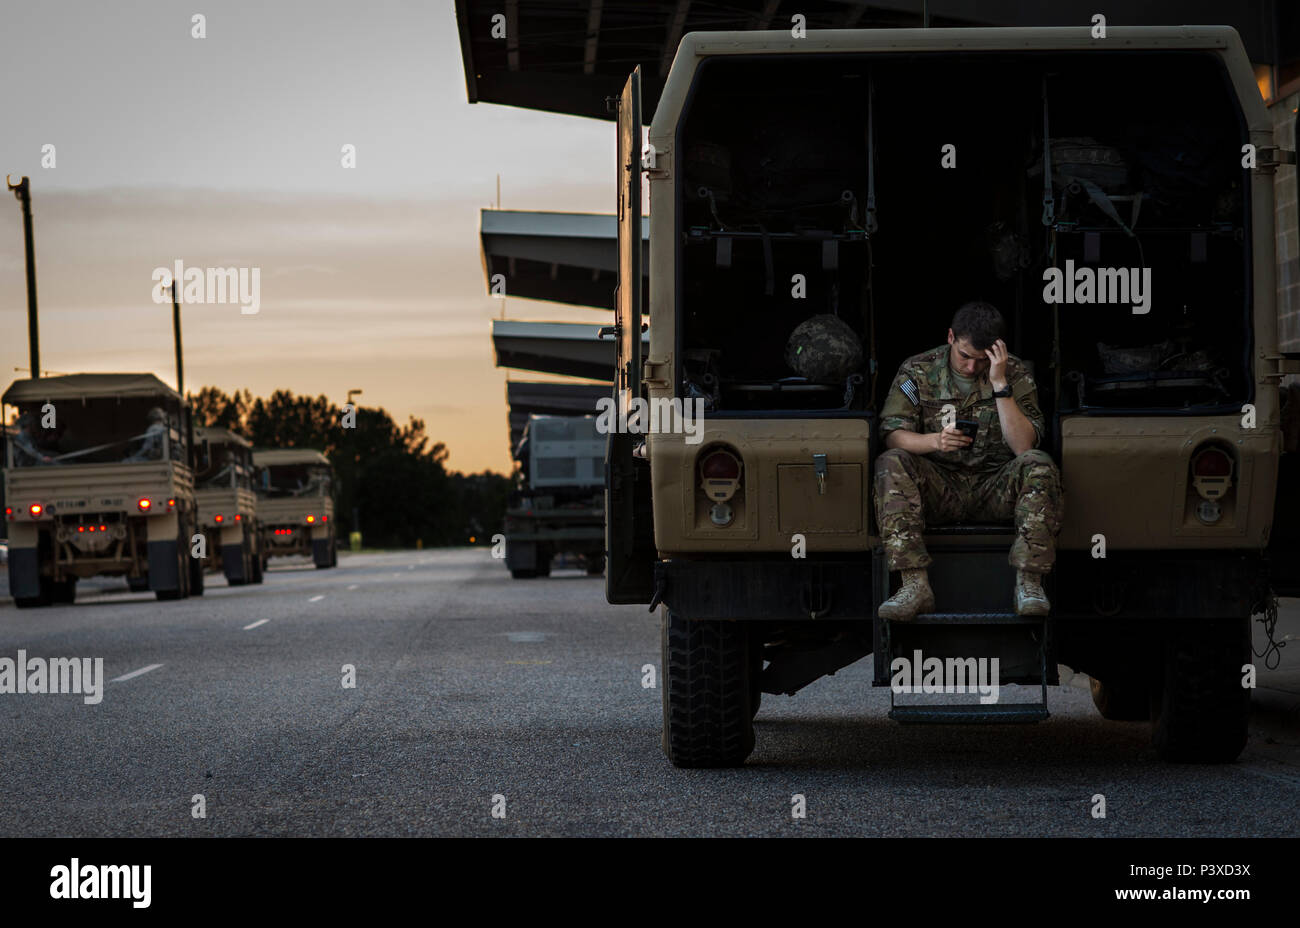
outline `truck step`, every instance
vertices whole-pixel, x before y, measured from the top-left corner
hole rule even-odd
[[[936,613],[919,613],[907,624],[918,625],[969,625],[973,624],[994,625],[1042,625],[1048,617],[1042,616],[1023,616],[1012,613]]]
[[[1019,704],[967,705],[918,705],[894,706],[889,713],[889,719],[905,723],[953,724],[1022,724],[1039,722],[1050,716],[1044,703],[1023,703]]]

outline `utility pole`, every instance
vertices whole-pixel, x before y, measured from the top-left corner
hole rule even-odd
[[[14,192],[21,205],[23,215],[26,263],[26,276],[28,300],[29,346],[29,363],[32,379],[40,378],[38,315],[32,221],[30,198],[29,178],[24,175],[16,185],[7,175],[8,189]]]
[[[177,281],[173,279],[171,288],[173,307],[173,323],[177,380],[177,391],[184,399],[183,374],[183,362],[180,306],[178,300]]]

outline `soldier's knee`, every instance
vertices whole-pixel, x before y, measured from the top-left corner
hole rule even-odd
[[[1031,449],[1017,455],[1017,463],[1026,469],[1036,470],[1040,472],[1048,471],[1056,475],[1057,471],[1056,464],[1048,453],[1039,449]]]
[[[911,473],[914,458],[911,453],[899,448],[893,448],[882,452],[876,459],[876,472],[886,471],[892,473]]]

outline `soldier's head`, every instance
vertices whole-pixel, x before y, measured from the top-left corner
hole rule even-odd
[[[990,362],[985,352],[997,341],[1004,338],[1005,324],[1002,316],[996,308],[987,302],[973,301],[962,305],[955,313],[948,332],[949,356],[950,366],[965,377],[979,376],[988,369]]]
[[[166,424],[167,418],[165,411],[160,407],[155,406],[150,409],[147,414],[147,421],[151,424]]]
[[[30,435],[34,435],[36,431],[37,419],[31,412],[22,412],[15,424],[20,432],[24,432]]]

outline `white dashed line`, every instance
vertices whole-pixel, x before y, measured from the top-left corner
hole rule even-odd
[[[163,666],[163,664],[152,664],[113,679],[109,682],[115,683],[120,682],[124,682],[150,672]]]
[[[355,590],[359,587],[358,586],[357,584],[352,584],[347,587],[348,592],[349,591]]]
[[[258,627],[269,622],[269,619],[261,619],[250,624],[246,626],[244,626],[243,630],[250,630]]]
[[[308,602],[316,602],[324,599],[325,598],[323,594],[309,598]]]

